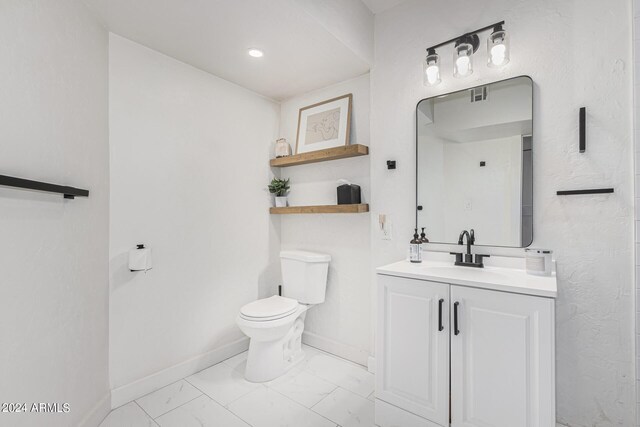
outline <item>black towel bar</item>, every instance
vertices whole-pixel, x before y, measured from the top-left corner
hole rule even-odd
[[[0,186],[4,186],[52,193],[63,194],[65,199],[73,199],[76,197],[89,197],[89,191],[72,187],[53,184],[49,183],[30,180],[14,177],[4,175],[0,175]]]
[[[593,189],[577,190],[573,190],[557,191],[557,195],[575,195],[598,194],[607,194],[614,193],[614,189],[612,188],[603,188],[599,189]]]

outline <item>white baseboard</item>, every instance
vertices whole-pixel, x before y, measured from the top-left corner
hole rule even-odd
[[[248,349],[249,341],[248,337],[243,338],[203,354],[202,354],[153,374],[112,390],[111,395],[111,407],[114,409],[149,393],[216,364]]]
[[[78,425],[81,427],[95,427],[100,425],[100,424],[108,414],[111,410],[111,393],[109,392],[100,400],[80,422]]]
[[[306,344],[342,358],[348,360],[366,367],[368,362],[369,354],[367,351],[361,350],[355,348],[332,340],[307,331],[304,331],[302,337],[302,341]]]
[[[367,365],[367,369],[369,373],[375,374],[376,372],[375,358],[373,356],[369,356],[368,358]]]

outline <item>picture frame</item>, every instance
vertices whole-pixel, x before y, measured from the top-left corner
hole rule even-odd
[[[349,145],[350,139],[350,133],[353,95],[351,93],[301,108],[299,112],[295,155],[298,154],[341,146]]]

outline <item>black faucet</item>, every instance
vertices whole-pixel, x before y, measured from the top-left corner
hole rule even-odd
[[[465,236],[467,240],[466,254],[454,252],[449,253],[456,256],[455,265],[462,266],[484,268],[483,259],[490,256],[490,255],[475,254],[475,262],[474,260],[474,256],[471,252],[471,247],[475,242],[475,233],[473,229],[470,229],[470,231],[464,230],[461,232],[458,241],[458,245],[463,245]]]
[[[463,246],[464,240],[465,235],[467,239],[467,251],[464,255],[464,262],[473,262],[473,257],[471,251],[471,247],[475,242],[475,233],[473,229],[470,229],[470,231],[464,230],[460,233],[458,244]]]

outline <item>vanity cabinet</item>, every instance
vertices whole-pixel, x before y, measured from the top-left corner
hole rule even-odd
[[[376,355],[376,424],[385,427],[551,427],[555,425],[554,336],[554,302],[552,298],[485,289],[411,278],[378,274],[378,313]]]
[[[388,276],[380,276],[379,307],[378,328],[379,339],[376,354],[376,397],[386,402],[444,426],[449,422],[449,356],[450,352],[449,331],[449,285],[445,284]]]

